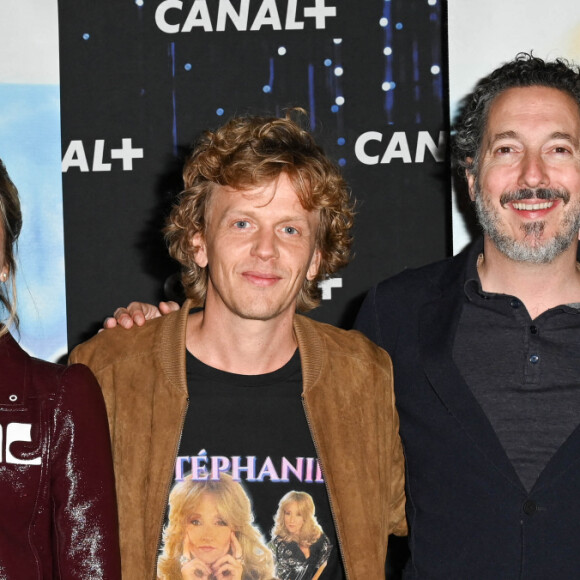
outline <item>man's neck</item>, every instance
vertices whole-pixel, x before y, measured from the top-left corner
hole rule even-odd
[[[517,262],[509,258],[499,251],[495,245],[486,237],[484,243],[484,253],[478,261],[478,270],[483,290],[492,293],[501,293],[515,296],[523,302],[532,318],[536,318],[545,311],[559,305],[580,302],[580,272],[578,271],[576,258],[577,242],[573,243],[570,247],[553,261],[545,264],[535,264],[527,262]]]
[[[188,351],[205,364],[223,371],[245,375],[257,375],[276,371],[289,361],[297,348],[297,344],[293,329],[293,317],[286,316],[282,319],[264,321],[243,319],[236,317],[229,317],[225,320],[221,317],[212,316],[212,312],[204,310],[190,315],[187,323],[186,338],[186,346]]]

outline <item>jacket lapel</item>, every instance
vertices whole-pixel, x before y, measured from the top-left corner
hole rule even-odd
[[[580,424],[559,448],[548,462],[531,490],[537,492],[552,484],[555,479],[566,475],[573,465],[580,463],[580,455],[578,451],[580,448]]]
[[[419,332],[420,354],[428,381],[442,403],[457,422],[482,455],[489,461],[509,480],[515,485],[522,489],[521,483],[499,440],[488,419],[460,373],[452,358],[454,338],[465,298],[463,289],[465,276],[465,262],[473,256],[473,251],[467,250],[453,262],[448,274],[439,284],[440,292],[438,298],[422,307],[419,317]]]

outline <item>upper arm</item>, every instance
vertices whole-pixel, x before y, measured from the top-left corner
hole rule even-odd
[[[99,386],[89,369],[80,365],[75,365],[63,371],[56,397],[54,413],[51,419],[50,480],[51,500],[53,508],[53,528],[58,566],[63,578],[88,578],[93,577],[120,578],[117,511],[110,441],[105,406]],[[102,569],[105,575],[98,575]]]

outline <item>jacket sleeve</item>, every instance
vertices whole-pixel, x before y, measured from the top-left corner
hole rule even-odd
[[[89,369],[81,365],[74,365],[62,371],[60,388],[56,392],[54,415],[51,419],[50,468],[50,488],[53,517],[53,547],[55,567],[55,576],[64,580],[116,580],[121,579],[117,513],[110,441],[105,406],[99,386]]]
[[[401,536],[408,534],[405,512],[405,463],[401,440],[399,434],[399,418],[396,408],[394,390],[392,382],[393,373],[391,366],[390,386],[392,417],[391,421],[392,429],[391,470],[390,479],[391,485],[390,496],[391,500],[389,521],[390,525],[389,533]],[[377,294],[380,289],[384,289],[385,283],[370,290],[367,295],[358,314],[355,324],[356,329],[360,331],[375,343],[388,352],[395,348],[396,340],[397,326],[392,324],[387,312],[381,312],[377,307]],[[398,301],[385,299],[380,301],[390,307]]]
[[[393,412],[392,425],[393,432],[392,437],[392,456],[391,487],[390,528],[389,533],[399,536],[404,536],[408,534],[405,506],[406,501],[405,488],[405,463],[401,440],[399,434],[399,419],[395,404],[393,399],[392,408]],[[393,390],[391,389],[392,397],[394,398]]]

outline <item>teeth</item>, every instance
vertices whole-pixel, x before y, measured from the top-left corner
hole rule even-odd
[[[546,209],[551,208],[555,201],[545,201],[547,202],[535,203],[531,204],[527,203],[521,203],[515,202],[511,205],[513,205],[514,209],[521,210],[533,211]]]

